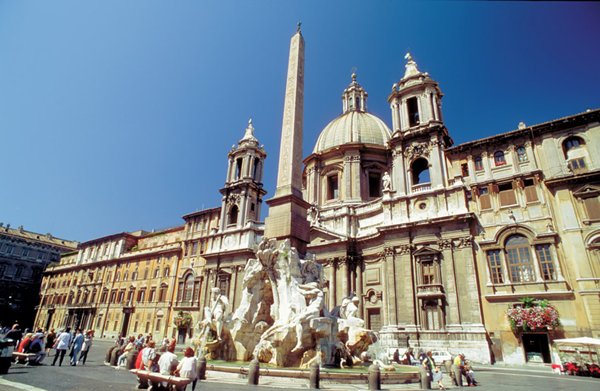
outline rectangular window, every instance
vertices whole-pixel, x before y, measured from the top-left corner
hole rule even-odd
[[[543,280],[547,281],[551,281],[556,280],[556,276],[553,262],[549,243],[541,245],[536,245],[536,251],[540,265],[540,270]]]
[[[194,241],[196,242],[193,242],[191,254],[193,256],[197,254],[198,250],[198,241]]]
[[[328,200],[337,199],[339,196],[338,180],[338,176],[337,174],[335,175],[331,175],[327,177],[327,198]]]
[[[242,172],[242,165],[243,161],[242,158],[238,158],[237,160],[236,158],[236,172],[235,179],[240,179]]]
[[[200,291],[200,283],[199,281],[195,281],[194,284],[194,289],[192,301],[197,302],[199,301]]]
[[[529,250],[523,246],[519,248],[507,249],[507,253],[511,282],[516,283],[533,281],[535,280],[530,258]]]
[[[158,332],[160,331],[161,325],[161,320],[159,317],[156,322],[156,326],[155,331]]]
[[[491,209],[491,200],[489,192],[489,189],[486,187],[480,187],[478,190],[479,193],[480,209],[483,210]]]
[[[524,182],[524,189],[526,201],[527,203],[536,202],[538,201],[537,191],[536,188],[535,183],[533,179],[525,179]]]
[[[506,183],[498,185],[500,204],[500,206],[508,206],[517,204],[515,194],[513,187],[513,182],[508,182],[510,183]]]
[[[414,97],[407,99],[406,104],[407,102],[407,107],[409,119],[409,126],[411,127],[419,125],[420,123],[418,104],[417,97]]]
[[[466,163],[461,163],[461,175],[464,177],[468,177],[469,175],[469,171],[468,164]]]
[[[587,218],[590,220],[596,220],[600,219],[600,205],[599,198],[597,195],[596,197],[592,197],[583,199],[584,205],[586,210]]]
[[[381,174],[377,172],[370,172],[369,175],[369,197],[373,198],[382,196],[381,195]]]
[[[154,302],[156,294],[156,288],[152,288],[150,291],[149,296],[149,302],[152,303]]]
[[[177,302],[181,302],[182,301],[182,297],[184,288],[184,284],[183,283],[179,283],[179,288],[177,294]]]
[[[481,156],[477,156],[474,160],[475,170],[478,171],[482,171],[484,170],[483,161]]]
[[[501,260],[500,255],[500,250],[492,250],[487,252],[487,256],[490,272],[490,276],[492,284],[499,284],[503,283],[503,272]]]
[[[435,275],[436,275],[435,265],[433,261],[432,260],[430,261],[422,261],[421,264],[421,272],[422,277],[421,281],[422,285],[429,285],[434,284],[436,283],[436,279]]]
[[[572,159],[569,161],[569,165],[572,170],[576,172],[578,171],[585,170],[586,167],[584,158],[574,158],[576,159]]]
[[[141,289],[138,293],[137,301],[139,302],[143,302],[145,298],[145,289]]]

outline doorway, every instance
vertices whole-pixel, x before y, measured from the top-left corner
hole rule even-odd
[[[179,328],[178,331],[177,344],[185,344],[186,336],[187,332],[187,328]]]
[[[551,363],[551,359],[548,335],[545,333],[522,333],[522,339],[526,362],[537,363]]]
[[[122,327],[120,336],[127,337],[128,333],[128,329],[131,313],[129,312],[125,312],[124,315]]]

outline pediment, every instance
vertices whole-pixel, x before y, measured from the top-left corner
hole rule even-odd
[[[310,243],[316,245],[328,242],[335,242],[346,239],[345,237],[334,232],[325,229],[321,227],[312,226],[310,229]]]
[[[587,184],[573,191],[573,195],[576,197],[580,198],[587,197],[596,196],[600,194],[600,185],[592,184]]]
[[[412,254],[415,256],[432,255],[436,255],[440,253],[440,251],[427,246],[425,246],[423,247],[418,249]]]

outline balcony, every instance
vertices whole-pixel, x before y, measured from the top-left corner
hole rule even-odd
[[[412,188],[412,192],[415,193],[425,192],[426,191],[431,190],[431,183],[424,183],[422,184],[413,185]]]
[[[85,309],[90,308],[88,309],[95,308],[95,305],[92,303],[69,303],[71,304],[67,304],[67,308],[70,309]]]
[[[417,285],[417,297],[420,299],[429,299],[440,298],[445,296],[443,285],[439,284],[429,284],[427,285]]]

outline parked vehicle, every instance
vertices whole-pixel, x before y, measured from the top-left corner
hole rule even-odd
[[[439,365],[444,363],[446,361],[452,361],[453,357],[448,351],[432,351],[432,358],[434,359],[435,363]]]

